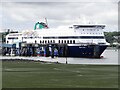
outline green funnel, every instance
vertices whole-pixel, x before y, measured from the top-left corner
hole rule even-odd
[[[37,28],[38,25],[39,27],[39,29],[45,28],[44,27],[41,23],[37,22],[34,27],[34,30],[38,29]]]

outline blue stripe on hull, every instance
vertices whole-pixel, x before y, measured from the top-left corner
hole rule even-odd
[[[100,56],[106,48],[108,46],[106,45],[89,45],[87,46],[68,46],[68,51],[67,56],[70,57],[94,57],[99,58]]]

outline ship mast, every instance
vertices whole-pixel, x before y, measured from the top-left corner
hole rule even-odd
[[[46,25],[48,26],[47,18],[45,18]]]

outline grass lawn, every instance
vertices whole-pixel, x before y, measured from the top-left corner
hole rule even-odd
[[[3,76],[3,80],[2,82],[3,88],[118,88],[118,66],[116,65],[81,65],[65,64],[45,63],[30,61],[20,61],[16,60],[18,61],[4,61],[2,62],[3,66],[3,70],[2,74]]]

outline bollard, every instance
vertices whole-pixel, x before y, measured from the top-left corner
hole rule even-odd
[[[52,58],[54,58],[54,46],[52,46],[51,57]]]
[[[44,50],[44,57],[46,57],[46,50]]]

